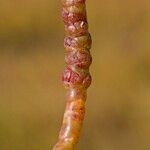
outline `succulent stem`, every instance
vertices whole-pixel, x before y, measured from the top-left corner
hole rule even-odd
[[[91,43],[91,37],[88,31],[88,24],[86,15],[86,11],[85,0],[62,0],[62,4],[63,8],[62,13],[62,18],[64,22],[65,26],[65,30],[66,36],[64,40],[64,46],[66,50],[65,60],[66,64],[63,75],[62,79],[67,92],[66,96],[67,102],[65,111],[62,125],[59,136],[59,139],[53,150],[74,150],[75,145],[78,143],[81,130],[83,122],[85,111],[85,103],[87,95],[87,88],[90,86],[91,82],[91,76],[89,72],[89,67],[92,61],[92,58],[90,54]]]

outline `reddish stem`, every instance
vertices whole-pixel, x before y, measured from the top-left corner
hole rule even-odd
[[[65,26],[66,38],[65,36],[64,42],[64,46],[66,50],[66,54],[65,59],[66,63],[66,67],[64,71],[62,79],[65,87],[66,87],[67,91],[66,97],[67,101],[66,107],[64,115],[63,122],[60,132],[59,137],[59,139],[53,150],[73,150],[75,145],[79,140],[79,138],[83,122],[85,111],[85,103],[87,95],[87,88],[90,86],[91,82],[91,77],[89,71],[89,67],[92,61],[92,59],[89,51],[91,47],[91,37],[88,31],[88,25],[87,21],[86,14],[85,0],[62,0],[63,9],[62,12],[62,16]]]

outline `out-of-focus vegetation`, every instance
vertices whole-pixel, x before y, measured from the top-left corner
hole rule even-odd
[[[86,116],[80,143],[76,149],[83,150],[150,150],[150,50],[150,0],[145,0],[141,1],[133,0],[119,1],[121,0],[103,0],[99,1],[87,0],[87,5],[90,29],[93,39],[93,47],[91,51],[93,56],[93,64],[91,68],[91,72],[93,77],[93,82],[88,95]],[[63,113],[65,105],[65,91],[61,83],[60,78],[64,65],[63,34],[63,24],[60,18],[60,14],[61,8],[60,1],[50,0],[28,0],[24,1],[16,0],[1,0],[0,3],[0,150],[50,150],[56,141],[61,123]]]

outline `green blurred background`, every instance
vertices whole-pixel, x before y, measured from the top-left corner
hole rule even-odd
[[[78,150],[150,150],[150,49],[150,0],[144,0],[139,1],[135,0],[101,0],[99,1],[87,0],[88,19],[93,40],[93,46],[91,51],[93,56],[93,63],[91,68],[91,72],[93,77],[93,82],[88,91],[88,99],[86,104],[87,108],[85,120],[80,142],[77,147]],[[24,1],[18,0],[0,0],[0,150],[51,150],[56,141],[60,127],[65,106],[65,91],[61,83],[60,77],[64,66],[64,54],[63,43],[64,31],[63,24],[60,18],[61,7],[60,0],[28,0]]]

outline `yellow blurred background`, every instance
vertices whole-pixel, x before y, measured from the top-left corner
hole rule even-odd
[[[86,116],[80,142],[77,147],[77,150],[150,150],[150,49],[150,0],[144,0],[139,1],[135,0],[101,0],[99,1],[87,0],[88,19],[93,40],[93,46],[91,51],[93,56],[93,63],[91,67],[91,71],[93,78],[93,82],[88,91],[88,95]],[[65,106],[65,92],[60,79],[62,71],[64,67],[64,54],[63,43],[64,31],[63,24],[60,18],[61,7],[60,0],[28,0],[24,1],[18,0],[0,0],[0,150],[51,150],[56,141],[60,127]]]

